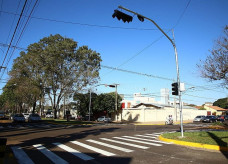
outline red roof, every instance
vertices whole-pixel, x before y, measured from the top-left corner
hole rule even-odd
[[[226,111],[228,109],[224,109],[217,106],[207,106],[218,111]]]

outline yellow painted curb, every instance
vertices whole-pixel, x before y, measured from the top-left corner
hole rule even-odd
[[[164,124],[133,124],[136,125],[166,125]]]
[[[198,143],[189,142],[185,141],[181,141],[169,139],[165,138],[160,135],[159,138],[161,141],[169,142],[172,143],[176,144],[181,145],[192,147],[194,147],[206,149],[216,150],[223,151],[228,151],[228,147],[223,147],[215,145],[211,145]]]

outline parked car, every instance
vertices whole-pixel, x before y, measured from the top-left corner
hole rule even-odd
[[[28,113],[22,113],[24,116],[27,121],[30,114]]]
[[[220,115],[216,116],[216,121],[224,122],[225,118],[223,115]]]
[[[193,121],[194,122],[202,122],[205,117],[204,115],[199,115],[195,117]]]
[[[5,115],[1,113],[0,114],[0,120],[3,120],[5,117]]]
[[[54,116],[51,112],[47,112],[45,116],[47,118],[53,118]]]
[[[111,122],[111,118],[104,116],[102,116],[98,118],[97,121],[100,122]]]
[[[216,122],[216,117],[212,115],[210,115],[206,116],[203,120],[203,122],[208,122],[213,123],[211,122]]]
[[[225,115],[224,118],[226,120],[228,120],[228,115]]]
[[[13,117],[13,121],[14,123],[19,122],[25,122],[25,118],[23,114],[15,114]]]
[[[41,117],[37,114],[30,114],[28,118],[28,122],[40,122],[41,121]]]

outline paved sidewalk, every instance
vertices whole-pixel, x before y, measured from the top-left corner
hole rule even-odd
[[[132,124],[136,125],[165,125],[165,121],[153,121],[149,122],[138,122]],[[193,123],[193,120],[187,120],[182,122],[185,124],[188,123]],[[176,125],[180,124],[180,121],[174,121],[174,125]]]

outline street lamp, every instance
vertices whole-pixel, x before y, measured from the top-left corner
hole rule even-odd
[[[112,85],[104,84],[99,84],[95,86],[93,87],[95,87],[99,86],[104,85],[107,87],[116,88],[115,95],[115,110],[117,113],[117,86],[120,84],[110,84]],[[89,106],[89,122],[90,120],[91,106],[91,89],[90,87],[90,91]]]
[[[89,104],[89,122],[91,119],[90,120],[91,111],[91,91],[92,89],[90,87],[89,91],[90,91]],[[100,86],[103,85],[107,86],[106,85],[108,84],[99,84],[95,86],[94,87]]]
[[[180,118],[181,126],[180,125],[181,133],[182,138],[183,136],[183,121],[182,106],[181,97],[180,84],[179,69],[178,60],[178,56],[175,42],[156,24],[153,20],[142,15],[130,10],[125,8],[121,6],[118,6],[118,8],[119,8],[134,14],[137,15],[138,19],[142,22],[146,19],[152,22],[166,37],[171,43],[174,49],[175,53],[176,66],[177,76],[178,91],[179,99]],[[121,19],[125,22],[127,21],[128,23],[132,21],[133,18],[132,17],[117,10],[118,11],[117,13],[115,9],[113,16],[112,14],[112,16],[113,18],[117,17],[119,21]]]

